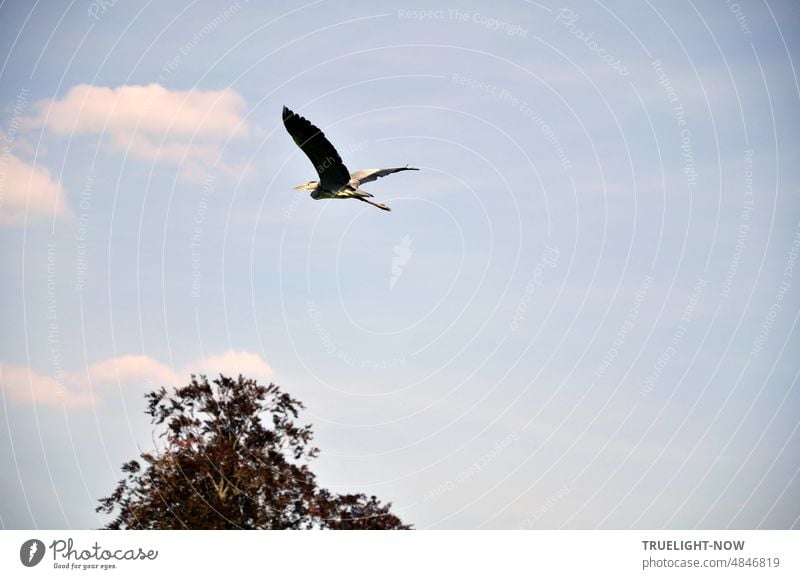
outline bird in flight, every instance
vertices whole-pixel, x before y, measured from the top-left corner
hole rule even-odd
[[[374,195],[360,189],[362,184],[396,172],[419,169],[408,167],[377,169],[364,169],[351,174],[343,163],[341,157],[322,131],[305,119],[284,106],[282,115],[284,126],[294,141],[312,162],[319,176],[319,181],[310,181],[305,184],[294,187],[294,189],[311,191],[311,197],[315,199],[331,199],[354,198],[386,211],[392,211],[387,205],[367,200]]]

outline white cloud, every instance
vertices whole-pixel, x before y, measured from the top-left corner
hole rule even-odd
[[[78,388],[72,379],[57,380],[48,376],[41,375],[26,367],[12,365],[0,362],[0,385],[4,396],[16,402],[23,402],[54,405],[63,405],[69,407],[87,406],[93,404],[93,398],[84,388]]]
[[[58,379],[40,374],[29,368],[0,362],[0,384],[4,397],[16,402],[73,407],[84,407],[101,402],[101,398],[108,392],[121,385],[146,391],[163,386],[168,388],[188,384],[189,374],[205,374],[211,377],[220,373],[235,377],[241,374],[250,378],[263,379],[272,377],[272,370],[259,354],[242,351],[228,351],[190,364],[175,372],[162,362],[145,355],[126,355],[99,361],[89,365],[84,372],[62,372]]]
[[[234,89],[212,90],[170,90],[157,84],[144,85],[125,85],[113,88],[84,85],[75,86],[61,99],[47,100],[37,103],[35,116],[25,120],[24,126],[29,129],[44,127],[52,134],[60,136],[87,135],[108,135],[113,148],[145,160],[181,166],[181,177],[199,181],[212,166],[229,175],[238,176],[245,170],[243,166],[229,164],[221,159],[222,145],[229,139],[248,137],[251,129],[242,116],[247,104]]]
[[[210,377],[221,373],[228,376],[236,377],[240,374],[252,378],[265,378],[273,376],[273,372],[269,365],[256,353],[229,351],[222,354],[208,357],[204,360],[197,362],[195,366],[191,371],[195,373],[204,373]]]
[[[28,164],[12,154],[6,153],[0,159],[0,225],[7,225],[23,222],[27,214],[28,218],[44,216],[60,216],[71,215],[64,202],[65,195],[60,183],[53,181],[46,169]]]
[[[48,129],[59,135],[129,132],[141,132],[149,134],[162,134],[167,130],[174,135],[225,138],[237,134],[245,136],[250,131],[242,121],[240,113],[245,107],[244,101],[232,88],[216,91],[171,91],[157,84],[151,84],[146,86],[124,85],[113,89],[88,85],[79,85],[71,89],[63,99],[38,103],[39,113],[37,124],[46,124]]]
[[[91,364],[88,368],[88,375],[93,384],[104,384],[135,381],[159,386],[175,384],[178,378],[167,366],[150,357],[141,355],[126,355],[115,358],[111,358]]]

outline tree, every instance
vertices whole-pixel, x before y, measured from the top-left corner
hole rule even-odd
[[[310,425],[298,426],[295,421],[304,405],[273,384],[266,386],[240,376],[235,379],[221,375],[210,384],[205,376],[192,376],[190,385],[176,389],[171,396],[164,387],[146,394],[148,414],[155,425],[166,427],[158,436],[166,442],[160,451],[140,454],[145,467],[134,459],[121,467],[125,475],[111,495],[100,500],[96,511],[116,516],[105,529],[411,529],[390,512],[391,504],[381,504],[376,497],[359,494],[336,495],[317,485],[316,478],[306,464],[320,453],[311,443],[313,433]]]

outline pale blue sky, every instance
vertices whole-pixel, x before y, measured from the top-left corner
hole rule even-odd
[[[6,282],[1,297],[0,527],[89,528],[104,524],[93,508],[120,477],[119,465],[153,444],[141,394],[154,385],[185,382],[190,372],[236,370],[275,382],[305,402],[322,454],[314,468],[331,490],[377,494],[417,528],[787,528],[800,526],[800,400],[798,348],[800,217],[798,38],[800,11],[794,2],[533,3],[467,2],[458,9],[427,2],[269,2],[73,3],[68,6],[9,2],[0,5],[0,253]],[[390,176],[365,188],[394,209],[390,214],[353,201],[315,201],[291,187],[314,178],[313,168],[284,131],[279,113],[285,104],[324,129],[351,169],[411,165],[422,170]]]

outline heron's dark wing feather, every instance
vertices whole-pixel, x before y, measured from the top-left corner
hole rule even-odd
[[[323,132],[307,120],[293,112],[284,106],[282,115],[284,126],[294,141],[312,162],[320,178],[322,188],[333,191],[337,190],[348,184],[350,176],[337,151],[325,136]]]
[[[372,181],[390,174],[402,171],[413,170],[419,170],[416,168],[412,168],[405,166],[407,167],[380,169],[364,169],[356,172],[351,175],[350,178],[356,180],[361,184]]]

